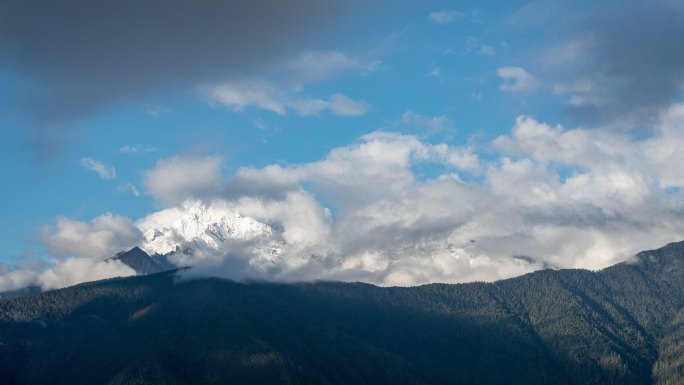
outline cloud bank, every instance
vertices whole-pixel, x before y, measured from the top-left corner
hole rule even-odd
[[[683,155],[676,144],[683,141],[684,105],[674,105],[659,118],[652,137],[639,139],[610,129],[592,130],[549,125],[529,116],[519,116],[509,134],[498,137],[485,149],[430,143],[415,136],[378,131],[361,137],[357,143],[334,149],[320,161],[291,165],[273,165],[262,168],[245,167],[226,179],[220,171],[221,157],[199,158],[176,157],[162,160],[145,173],[145,187],[167,208],[134,221],[106,214],[87,223],[59,217],[56,225],[43,231],[44,242],[60,262],[38,281],[45,289],[101,275],[131,273],[118,266],[100,264],[103,258],[142,242],[141,232],[156,227],[168,227],[200,208],[253,219],[269,227],[283,243],[281,250],[265,260],[253,247],[267,247],[250,238],[246,243],[234,242],[224,251],[174,257],[178,265],[193,264],[195,272],[239,279],[251,278],[284,281],[325,279],[368,282],[384,285],[412,285],[433,282],[457,282],[500,279],[547,267],[599,269],[630,258],[635,252],[678,240],[684,235]],[[5,269],[0,283],[12,287],[30,280],[30,273]],[[66,274],[70,266],[89,273]],[[70,261],[70,257],[86,259],[94,264]]]
[[[53,256],[47,267],[45,262],[35,261],[28,265],[12,269],[8,266],[0,264],[0,292],[20,289],[30,286],[37,286],[44,290],[56,289],[84,282],[99,280],[108,278],[135,275],[135,271],[119,261],[105,260],[120,251],[129,249],[133,245],[140,244],[143,240],[143,234],[130,219],[106,213],[87,223],[66,217],[58,217],[54,226],[46,226],[41,230],[40,235],[46,247]]]
[[[135,271],[131,268],[119,261],[97,261],[87,258],[68,258],[53,268],[47,270],[38,275],[36,282],[43,290],[51,290],[74,285],[79,283],[100,280],[115,277],[122,277],[135,275]]]
[[[608,130],[569,129],[545,124],[530,116],[519,116],[510,134],[499,137],[490,144],[497,158],[483,161],[473,149],[428,143],[414,136],[377,132],[362,137],[359,143],[335,149],[320,161],[284,167],[274,165],[261,169],[243,168],[225,182],[225,188],[204,200],[229,205],[232,210],[282,229],[286,241],[293,251],[279,268],[260,278],[285,279],[339,279],[367,281],[386,285],[499,279],[546,266],[600,268],[627,259],[636,251],[680,239],[684,225],[678,218],[684,208],[679,190],[684,182],[677,143],[682,140],[679,128],[684,122],[684,106],[677,105],[661,116],[656,136],[643,141]],[[441,170],[433,175],[421,175],[418,169],[430,164]]]
[[[142,233],[134,226],[133,222],[126,218],[108,213],[97,217],[88,223],[61,216],[57,218],[55,226],[47,226],[42,229],[41,235],[46,245],[54,256],[61,257],[69,257],[73,256],[100,261],[112,256],[130,245],[139,243],[142,239]]]

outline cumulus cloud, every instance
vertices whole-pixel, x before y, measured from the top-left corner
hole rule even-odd
[[[0,292],[25,288],[31,286],[36,286],[44,290],[50,290],[90,281],[134,275],[135,271],[121,262],[108,259],[120,251],[129,249],[143,241],[143,234],[129,219],[107,213],[97,217],[89,222],[83,222],[61,216],[57,217],[55,226],[46,226],[41,231],[41,237],[52,258],[49,262],[35,260],[26,265],[11,269],[6,265],[0,264]]]
[[[222,158],[218,156],[198,157],[177,156],[171,158],[159,160],[154,167],[143,174],[143,185],[160,201],[166,204],[178,204],[191,197],[200,198],[214,194],[222,189],[223,177],[221,171]]]
[[[497,69],[497,76],[503,80],[503,83],[499,86],[500,90],[507,92],[528,92],[534,90],[538,85],[537,80],[524,69],[520,67],[503,67]]]
[[[238,112],[244,111],[248,107],[258,108],[281,115],[291,111],[301,116],[310,116],[326,111],[342,116],[353,116],[364,115],[370,107],[366,101],[358,101],[340,93],[333,94],[327,100],[315,98],[300,97],[274,85],[262,79],[228,83],[218,86],[203,86],[203,92],[210,101],[222,104]]]
[[[171,260],[179,265],[192,264],[198,272],[237,279],[252,278],[290,281],[320,279],[363,281],[384,285],[411,285],[432,282],[457,282],[506,278],[545,267],[598,269],[630,258],[635,252],[681,239],[684,229],[682,156],[677,146],[683,139],[684,105],[675,105],[660,116],[652,137],[637,139],[623,132],[607,129],[570,128],[544,123],[531,116],[519,116],[510,132],[495,139],[487,147],[487,157],[477,156],[484,150],[429,142],[415,136],[379,131],[361,137],[356,143],[334,149],[318,161],[285,166],[245,167],[227,179],[220,174],[220,158],[173,158],[161,161],[148,173],[148,188],[169,207],[134,222],[107,214],[87,224],[62,217],[43,237],[54,255],[81,257],[94,262],[139,240],[141,231],[173,227],[187,229],[193,218],[204,218],[210,210],[245,223],[231,231],[236,235],[245,228],[270,229],[259,236],[226,243],[224,249],[174,254]],[[11,288],[31,279],[30,272],[4,270],[0,283]],[[118,267],[69,262],[49,275],[72,266],[88,271],[124,274]],[[199,168],[207,178],[187,183],[177,176]],[[426,167],[436,170],[426,176],[419,171]],[[87,279],[77,274],[63,282]],[[203,231],[208,241],[219,239]],[[47,277],[40,284],[53,288]],[[159,187],[153,181],[165,181]]]
[[[441,10],[432,12],[428,15],[428,19],[434,23],[443,25],[450,24],[462,18],[465,15],[461,12],[450,10]]]
[[[526,115],[518,118],[510,134],[499,137],[490,144],[498,156],[484,162],[471,149],[427,143],[413,136],[382,132],[366,135],[356,144],[335,149],[320,161],[284,167],[244,168],[225,183],[235,188],[242,185],[241,193],[212,198],[232,210],[273,226],[286,240],[285,254],[263,271],[239,265],[245,276],[280,280],[319,279],[361,280],[386,285],[499,279],[546,267],[598,269],[626,259],[637,251],[680,239],[684,225],[679,219],[684,209],[680,197],[664,189],[683,186],[678,153],[673,146],[681,140],[677,128],[684,124],[684,106],[673,106],[657,126],[658,135],[643,141],[609,130],[570,129],[546,124]],[[414,168],[433,163],[443,171],[428,179],[419,178]]]
[[[24,289],[28,287],[38,287],[42,290],[53,290],[81,283],[117,277],[124,277],[134,275],[136,271],[119,261],[111,260],[98,260],[87,257],[72,257],[62,260],[58,260],[52,267],[45,269],[45,263],[36,262],[29,266],[25,266],[10,270],[7,265],[0,265],[0,292]]]
[[[116,178],[116,171],[114,167],[108,166],[96,159],[88,157],[85,157],[80,160],[80,165],[87,170],[92,171],[98,174],[102,179],[110,180]]]
[[[30,286],[35,285],[36,280],[39,273],[38,272],[41,266],[37,266],[21,267],[13,269],[6,265],[0,263],[0,292],[12,291],[22,289]]]
[[[51,253],[56,256],[65,257],[72,256],[86,258],[94,260],[101,260],[112,256],[117,252],[138,245],[142,239],[142,234],[129,219],[107,213],[95,218],[90,222],[83,222],[61,216],[57,218],[55,226],[46,226],[41,232],[42,239]]]
[[[87,258],[68,258],[54,267],[43,272],[38,275],[36,282],[43,290],[49,290],[61,288],[74,285],[79,283],[99,280],[116,277],[122,277],[135,275],[135,270],[117,260],[103,261],[97,261]]]

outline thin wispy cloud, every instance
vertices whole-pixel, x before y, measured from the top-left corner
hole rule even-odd
[[[497,70],[497,76],[504,82],[499,86],[500,90],[507,92],[527,92],[535,90],[539,84],[537,80],[524,69],[520,67],[503,67],[498,69]]]
[[[465,46],[464,50],[466,54],[471,53],[476,53],[482,55],[486,55],[491,56],[496,54],[495,48],[489,45],[483,44],[481,39],[477,37],[473,36],[467,36],[465,42]]]
[[[157,151],[156,147],[151,145],[133,144],[129,144],[123,146],[119,148],[119,152],[125,154],[150,153]]]
[[[126,192],[131,194],[136,197],[140,196],[140,193],[138,189],[133,183],[128,182],[126,183],[120,184],[117,188],[118,193],[119,192]]]
[[[422,129],[429,133],[433,133],[441,131],[448,127],[449,122],[447,117],[445,115],[431,116],[427,116],[421,115],[409,110],[404,112],[401,117],[401,123],[410,126]]]
[[[80,160],[80,165],[85,169],[96,173],[103,179],[107,180],[111,180],[116,178],[116,169],[112,166],[108,166],[98,160],[94,158],[89,157],[85,157]]]
[[[209,101],[224,105],[237,112],[242,112],[248,108],[256,108],[272,112],[279,115],[283,115],[289,112],[302,116],[309,116],[327,112],[341,116],[358,116],[363,115],[370,109],[370,104],[361,100],[356,100],[341,93],[336,93],[325,99],[317,98],[307,98],[277,87],[261,78],[256,80],[224,84],[219,86],[203,87],[202,92]]]
[[[145,111],[146,114],[153,117],[159,117],[170,114],[174,111],[172,109],[160,106],[156,106],[150,108]]]
[[[496,50],[492,47],[487,45],[481,45],[479,48],[478,53],[485,55],[494,55],[496,54]]]
[[[327,80],[335,76],[339,76],[350,72],[354,72],[364,76],[369,75],[377,70],[382,62],[378,60],[367,60],[352,56],[346,53],[339,51],[305,51],[295,57],[278,70],[282,72],[286,82],[293,88],[298,90],[309,84]]]
[[[464,17],[464,13],[458,11],[452,10],[440,10],[432,12],[428,15],[428,19],[434,23],[444,25],[450,24],[455,22]]]

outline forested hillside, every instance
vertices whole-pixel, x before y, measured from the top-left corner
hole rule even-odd
[[[684,242],[657,250],[640,253],[635,262],[622,264],[597,272],[578,270],[546,270],[495,283],[437,284],[408,288],[383,288],[361,283],[305,283],[299,284],[237,283],[215,278],[185,279],[176,272],[96,282],[50,292],[0,300],[0,383],[5,384],[281,384],[684,384]]]

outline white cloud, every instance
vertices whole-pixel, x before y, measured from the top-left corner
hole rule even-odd
[[[339,51],[308,51],[302,53],[284,65],[285,76],[288,83],[292,85],[295,89],[301,89],[304,85],[316,82],[324,81],[333,76],[338,75],[352,71],[357,71],[362,75],[367,75],[377,70],[381,63],[379,60],[365,61],[360,59]]]
[[[35,284],[40,266],[22,267],[14,269],[10,269],[7,265],[0,264],[0,292],[3,292],[22,289]]]
[[[608,129],[572,129],[544,123],[531,116],[519,116],[510,132],[496,139],[484,149],[427,142],[415,136],[379,131],[361,137],[357,143],[334,149],[319,161],[287,166],[273,165],[262,168],[244,167],[228,180],[220,176],[220,158],[170,158],[146,173],[148,188],[171,207],[138,220],[134,226],[141,228],[175,222],[189,209],[182,202],[185,197],[201,198],[208,206],[249,217],[270,226],[287,243],[279,257],[266,261],[237,246],[223,254],[195,254],[177,262],[195,264],[201,272],[239,279],[246,277],[289,281],[319,279],[362,281],[385,285],[501,279],[549,266],[564,268],[601,268],[631,257],[635,252],[678,240],[684,232],[684,201],[681,194],[666,189],[684,189],[683,155],[677,145],[683,141],[684,105],[673,106],[662,115],[652,137],[637,140],[624,133]],[[90,256],[93,262],[106,255],[139,236],[129,221],[109,215],[84,223],[58,217],[56,228],[46,232],[46,244],[56,255]],[[15,287],[34,278],[31,271],[5,272],[0,273],[0,285]],[[205,177],[186,183],[183,176],[198,168]],[[95,267],[74,265],[77,271],[102,271]],[[63,282],[75,282],[86,278],[77,274]],[[107,268],[107,274],[125,274],[115,267]],[[44,278],[44,287],[59,286]]]
[[[292,109],[296,111],[299,116],[309,116],[318,114],[326,110],[330,109],[330,102],[325,100],[317,99],[302,99],[300,100],[294,100],[289,103]]]
[[[401,122],[402,124],[418,128],[425,130],[430,133],[439,132],[446,128],[448,124],[448,120],[445,115],[433,116],[426,116],[418,114],[412,111],[405,111],[401,117]]]
[[[97,260],[101,260],[112,256],[117,252],[130,248],[138,244],[142,238],[142,233],[126,218],[107,213],[97,217],[88,223],[79,221],[62,216],[57,217],[57,222],[55,226],[47,226],[40,233],[48,249],[53,255],[63,257],[75,256]]]
[[[271,71],[268,77],[237,80],[218,84],[205,85],[199,89],[208,101],[224,105],[239,113],[248,108],[257,108],[281,115],[293,112],[301,116],[308,116],[326,112],[342,116],[355,116],[365,114],[370,106],[367,102],[353,99],[341,93],[335,93],[326,98],[305,96],[303,91],[305,86],[327,80],[332,77],[355,71],[362,76],[366,76],[377,70],[382,63],[378,60],[364,60],[339,51],[314,51],[303,52]]]
[[[662,114],[661,122],[655,135],[642,144],[644,154],[634,153],[630,159],[633,163],[644,158],[648,159],[648,167],[647,171],[653,171],[658,178],[658,182],[661,188],[684,188],[684,170],[681,166],[684,162],[684,151],[680,148],[680,144],[684,141],[684,108],[684,104],[679,104],[671,107]]]
[[[102,178],[107,180],[116,179],[116,171],[114,167],[107,166],[100,161],[89,157],[85,157],[80,160],[80,165],[87,170],[92,171],[98,174]]]
[[[137,187],[133,184],[129,182],[121,184],[117,187],[117,192],[128,192],[132,194],[133,196],[137,197],[141,194],[140,193]]]
[[[116,277],[122,277],[135,275],[135,271],[131,268],[119,261],[96,261],[86,258],[68,258],[54,267],[43,272],[37,277],[36,282],[43,290],[51,290],[74,285],[79,283],[92,281]]]
[[[465,15],[461,12],[450,10],[440,10],[432,12],[428,15],[428,19],[433,22],[439,24],[445,25],[450,24],[462,18]]]
[[[336,93],[331,96],[328,102],[329,104],[329,108],[334,114],[344,116],[358,116],[363,115],[367,112],[369,108],[369,104],[364,101],[357,101],[352,99],[345,95],[340,93]]]
[[[119,261],[107,260],[118,252],[129,249],[141,243],[143,238],[142,233],[129,219],[107,213],[95,218],[90,222],[83,222],[61,216],[56,218],[56,226],[47,226],[40,231],[42,239],[53,258],[51,267],[40,261],[11,270],[5,265],[0,264],[0,291],[15,290],[31,286],[38,286],[44,290],[51,290],[89,281],[134,275],[136,271]]]
[[[440,78],[443,76],[442,69],[439,67],[434,67],[425,75],[428,77],[436,78]]]
[[[538,269],[544,266],[600,268],[630,257],[634,252],[679,239],[684,230],[684,223],[678,219],[684,209],[680,201],[663,192],[664,185],[679,186],[684,184],[677,152],[657,151],[668,147],[684,120],[683,108],[673,108],[663,119],[659,137],[637,143],[627,136],[605,130],[567,129],[542,123],[531,117],[519,117],[510,134],[497,139],[491,144],[498,156],[483,164],[474,149],[427,143],[411,136],[382,132],[365,135],[358,144],[335,149],[320,161],[283,168],[242,169],[239,175],[249,175],[249,179],[238,176],[242,183],[267,185],[273,180],[281,180],[271,188],[291,192],[281,195],[244,195],[227,203],[236,211],[302,236],[288,238],[288,244],[298,251],[284,257],[282,264],[261,278],[293,280],[313,278],[359,280],[382,284],[407,284],[499,279]],[[440,165],[442,172],[432,178],[420,180],[413,169],[429,163]],[[286,222],[291,213],[306,213],[307,221]],[[321,202],[334,207],[338,214],[329,216]],[[476,177],[483,166],[487,170],[482,177]],[[517,255],[530,257],[530,261],[513,257]],[[663,154],[674,154],[672,161]],[[653,175],[662,182],[652,182]]]
[[[201,198],[211,194],[215,194],[221,189],[223,181],[221,170],[222,158],[217,156],[209,156],[207,157],[175,157],[159,160],[154,167],[143,174],[143,185],[160,201],[167,204],[179,204],[190,197]]]
[[[526,92],[531,91],[537,88],[538,84],[537,80],[524,69],[520,67],[504,67],[497,69],[497,76],[504,81],[499,87],[502,91],[509,92]]]
[[[343,94],[338,93],[331,96],[328,100],[314,99],[310,99],[294,100],[290,102],[291,107],[301,116],[315,115],[324,111],[329,111],[335,115],[344,116],[360,116],[366,114],[370,107],[368,103],[364,101],[356,101]]]
[[[226,84],[215,87],[205,87],[204,91],[209,99],[227,106],[235,111],[240,112],[249,107],[253,107],[273,112],[281,115],[291,111],[301,116],[307,116],[319,114],[326,111],[341,116],[355,116],[364,115],[371,106],[365,101],[358,101],[340,93],[333,94],[327,100],[321,99],[300,97],[296,94],[291,94],[274,86],[265,80]]]
[[[286,97],[283,92],[264,80],[252,80],[225,84],[220,86],[208,87],[202,89],[209,99],[227,106],[238,112],[242,111],[247,107],[255,107],[283,115],[286,109]]]

